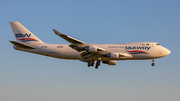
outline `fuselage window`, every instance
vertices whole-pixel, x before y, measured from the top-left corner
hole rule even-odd
[[[41,46],[41,48],[47,48],[47,46]]]
[[[63,48],[63,46],[57,46],[57,48]]]
[[[145,44],[148,45],[150,44]]]

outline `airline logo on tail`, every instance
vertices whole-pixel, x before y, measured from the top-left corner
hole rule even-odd
[[[37,40],[32,38],[28,38],[31,36],[31,32],[29,35],[27,33],[23,35],[22,33],[17,33],[16,35],[15,33],[16,38],[22,42],[33,41],[39,41]],[[24,37],[28,36],[27,37],[27,38]]]

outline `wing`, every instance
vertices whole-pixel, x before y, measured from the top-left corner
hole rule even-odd
[[[73,44],[68,45],[70,46],[70,47],[78,51],[79,52],[86,50],[85,49],[85,47],[89,46],[93,46],[91,45],[86,43],[71,37],[61,33],[58,31],[54,29],[52,29],[56,35],[57,35],[61,37],[67,41]],[[99,51],[103,51],[106,50],[99,47],[97,47],[97,50]]]
[[[79,40],[75,39],[71,37],[61,33],[54,29],[52,29],[56,35],[60,36],[61,37],[67,41],[71,43],[78,44],[85,44],[85,43]]]
[[[133,57],[129,54],[121,53],[115,53],[111,51],[104,49],[100,47],[89,44],[86,43],[71,37],[61,33],[54,29],[53,28],[54,33],[59,36],[66,40],[67,41],[71,43],[69,46],[70,47],[73,49],[74,49],[79,52],[81,52],[81,54],[80,54],[83,59],[88,60],[92,59],[96,60],[98,58],[111,58],[126,57],[128,56]]]

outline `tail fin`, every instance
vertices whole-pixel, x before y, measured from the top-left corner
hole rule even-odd
[[[32,33],[21,24],[18,22],[10,22],[10,24],[16,38],[17,42],[19,42],[27,44],[39,44],[44,43],[39,39]]]

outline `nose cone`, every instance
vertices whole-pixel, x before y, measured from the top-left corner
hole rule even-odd
[[[171,51],[167,49],[167,54],[168,56],[171,52]]]
[[[161,51],[162,56],[166,56],[170,54],[172,52],[166,48],[163,47],[163,49]]]

